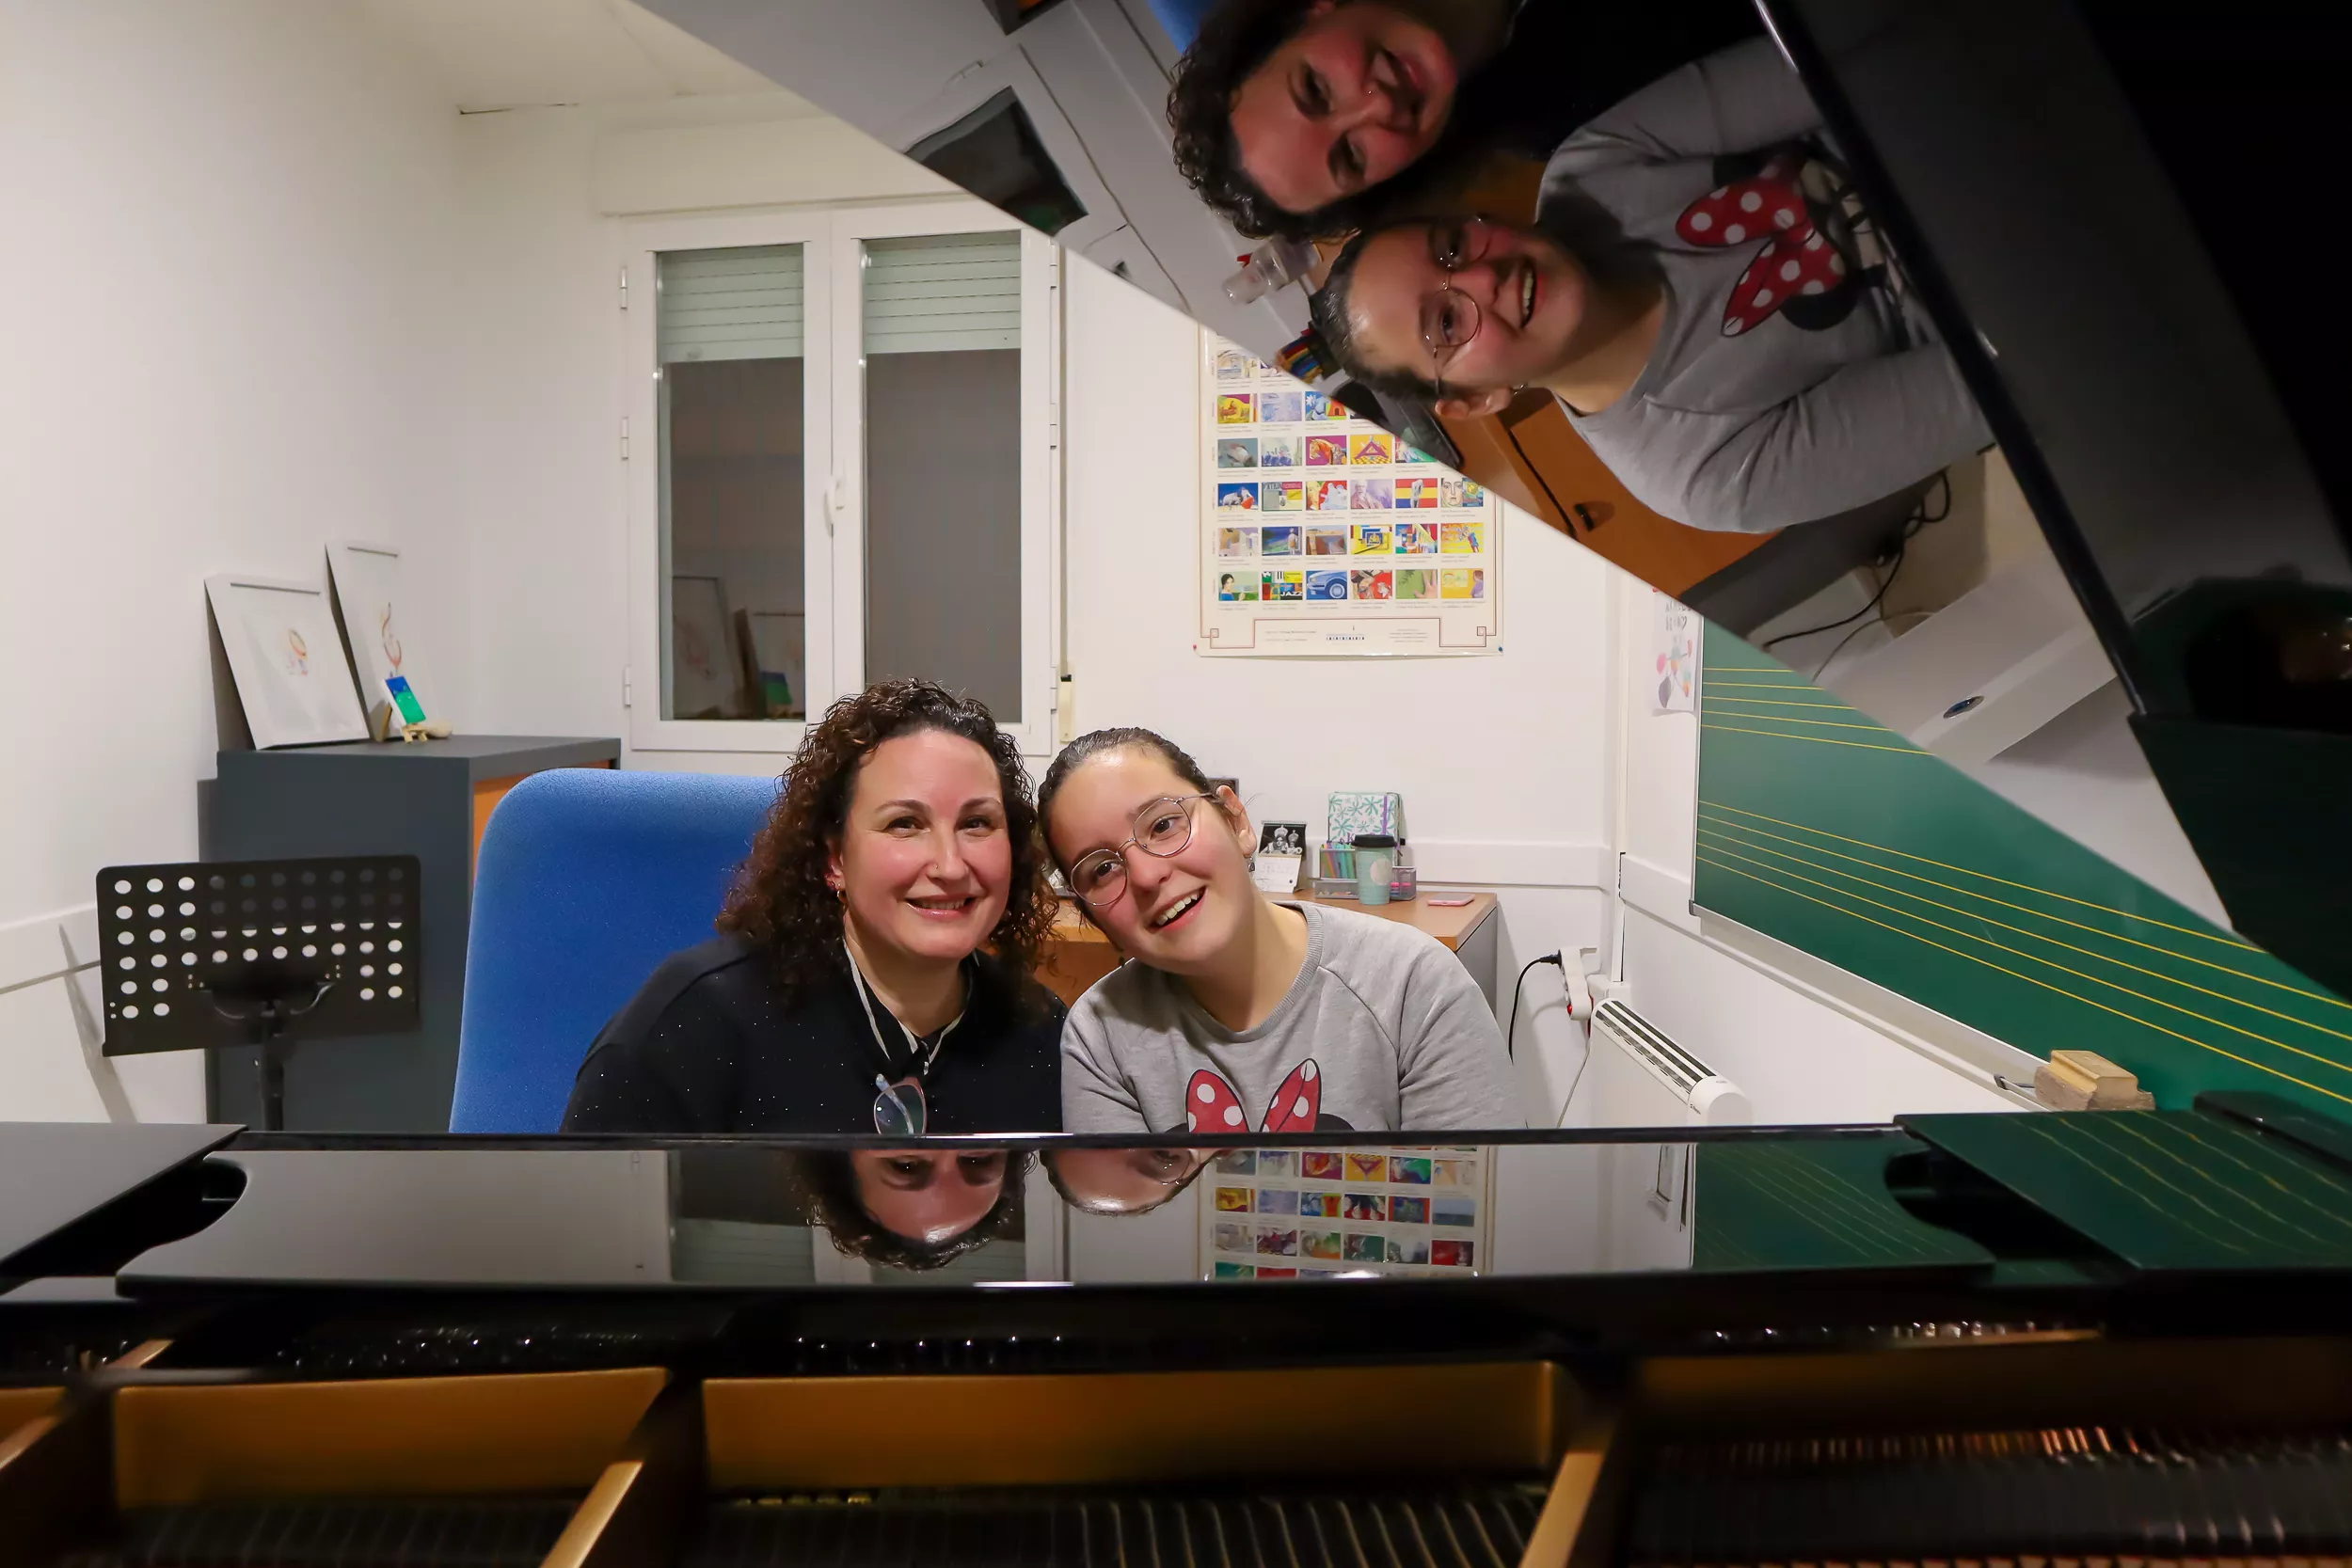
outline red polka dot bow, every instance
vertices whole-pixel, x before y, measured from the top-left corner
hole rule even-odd
[[[1740,277],[1724,308],[1722,333],[1735,338],[1764,323],[1790,298],[1825,293],[1841,284],[1847,268],[1836,246],[1817,230],[1794,178],[1801,160],[1794,154],[1776,155],[1758,174],[1714,189],[1686,208],[1677,222],[1677,233],[1687,243],[1707,247],[1731,247],[1763,237],[1768,241]]]
[[[1238,1132],[1251,1130],[1238,1095],[1223,1078],[1212,1069],[1200,1069],[1191,1077],[1186,1093],[1186,1130],[1202,1132]],[[1314,1131],[1319,1120],[1320,1083],[1318,1066],[1311,1057],[1295,1067],[1276,1091],[1256,1132],[1274,1132]]]

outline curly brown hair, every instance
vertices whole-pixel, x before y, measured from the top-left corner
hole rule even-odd
[[[1029,979],[1055,918],[1057,903],[1051,891],[1030,780],[1016,743],[979,702],[921,679],[898,678],[875,683],[861,693],[835,701],[808,730],[782,781],[779,795],[731,889],[717,926],[773,951],[787,995],[845,974],[843,906],[827,880],[829,852],[845,829],[856,774],[883,741],[934,729],[968,739],[989,753],[997,770],[1011,848],[1011,876],[1007,907],[986,945],[1022,996],[1037,989]]]

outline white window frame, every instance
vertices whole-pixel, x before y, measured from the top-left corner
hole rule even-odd
[[[644,303],[628,310],[625,333],[628,430],[643,433],[627,460],[629,621],[628,731],[633,751],[787,754],[800,745],[805,721],[663,719],[661,488],[663,451],[657,355],[657,258],[661,252],[799,244],[803,260],[804,453],[803,490],[807,707],[811,714],[866,685],[866,463],[862,273],[864,241],[933,234],[1019,231],[1022,256],[1021,506],[1022,719],[1005,726],[1027,755],[1043,756],[1053,751],[1057,690],[1060,474],[1057,404],[1060,376],[1059,253],[1054,243],[974,198],[953,198],[882,205],[853,205],[752,214],[649,220],[629,225],[622,262]]]

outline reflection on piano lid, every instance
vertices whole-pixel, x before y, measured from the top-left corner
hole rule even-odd
[[[1995,0],[1958,7],[1923,0],[1761,0],[1933,314],[2135,705],[2135,733],[2238,930],[2339,991],[2352,984],[2352,797],[2339,785],[2352,760],[2352,449],[2342,438],[2352,337],[2343,314],[2284,269],[2291,234],[2248,218],[2308,210],[2314,150],[2332,141],[2340,20],[2327,9],[2264,2],[2214,14],[2122,0]]]

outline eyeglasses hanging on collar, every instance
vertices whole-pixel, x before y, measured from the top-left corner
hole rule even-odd
[[[927,1040],[917,1036],[894,1014],[888,1014],[909,1048],[911,1073],[893,1082],[890,1073],[896,1067],[894,1054],[879,1025],[868,984],[845,939],[843,945],[853,987],[886,1070],[874,1076],[877,1096],[871,1107],[877,1133],[915,1137],[925,1136],[928,1126],[928,1102],[921,1080],[936,1060],[948,1034],[961,1022],[961,1012]]]

